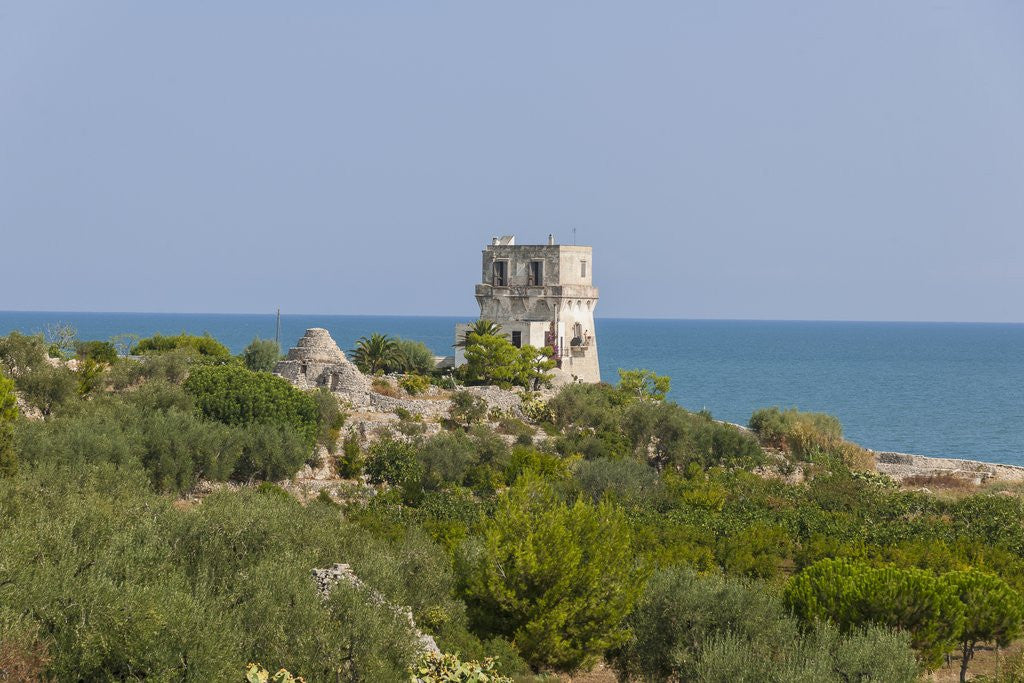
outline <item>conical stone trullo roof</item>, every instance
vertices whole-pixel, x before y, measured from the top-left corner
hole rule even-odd
[[[300,360],[310,362],[329,363],[329,364],[350,362],[326,329],[322,328],[309,328],[295,346],[288,351],[287,360]]]
[[[302,389],[325,387],[333,391],[346,394],[356,402],[360,402],[370,388],[370,382],[344,354],[325,328],[310,328],[289,352],[286,359],[279,362],[273,371]]]

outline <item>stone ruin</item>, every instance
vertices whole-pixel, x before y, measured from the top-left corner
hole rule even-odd
[[[288,353],[286,359],[279,362],[274,369],[274,373],[281,376],[301,389],[314,389],[320,387],[326,387],[331,391],[353,396],[362,396],[370,392],[371,383],[345,355],[325,328],[310,328]]]

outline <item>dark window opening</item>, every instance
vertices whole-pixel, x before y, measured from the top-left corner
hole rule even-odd
[[[529,263],[528,280],[528,285],[533,286],[543,286],[543,262],[539,261],[532,261]]]
[[[507,261],[493,261],[492,280],[492,286],[507,286]]]
[[[511,331],[511,342],[516,348],[521,348],[522,344],[522,335],[521,331]]]
[[[585,261],[581,261],[581,278],[586,278],[587,276],[587,261],[583,260]]]

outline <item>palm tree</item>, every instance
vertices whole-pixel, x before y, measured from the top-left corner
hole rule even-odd
[[[398,346],[393,338],[385,334],[373,333],[369,338],[363,337],[357,340],[355,348],[349,352],[353,363],[363,372],[367,374],[374,374],[385,371],[398,361]]]
[[[465,348],[470,334],[476,334],[480,336],[505,336],[500,334],[502,327],[497,323],[490,320],[481,318],[473,323],[466,331],[464,337],[454,345],[457,348]]]

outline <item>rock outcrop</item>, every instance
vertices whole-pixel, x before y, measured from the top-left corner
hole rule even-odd
[[[334,392],[342,393],[359,403],[359,399],[370,392],[370,382],[343,353],[326,329],[310,327],[294,347],[290,349],[285,360],[279,362],[273,371],[301,389],[313,389],[319,387],[325,387]]]

